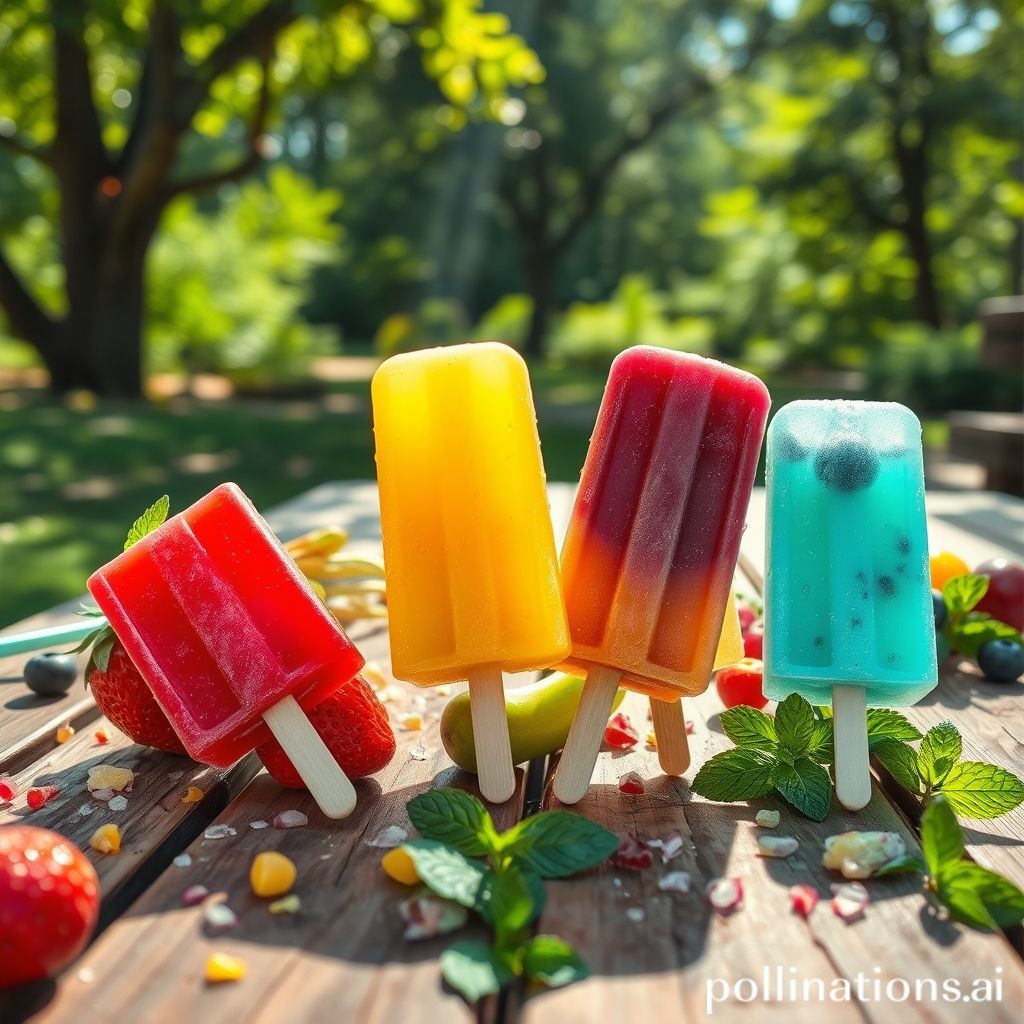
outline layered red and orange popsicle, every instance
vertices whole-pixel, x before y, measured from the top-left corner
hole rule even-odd
[[[766,386],[751,374],[703,357],[640,346],[619,354],[612,366],[561,557],[563,585],[573,650],[564,667],[589,677],[553,786],[562,802],[577,802],[587,789],[616,687],[620,684],[664,702],[698,694],[708,687],[728,600],[770,401]]]

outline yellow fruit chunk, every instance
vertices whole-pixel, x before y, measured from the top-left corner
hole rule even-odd
[[[268,908],[270,913],[275,915],[290,914],[298,913],[301,908],[301,901],[297,894],[292,894],[271,903]]]
[[[69,741],[74,736],[76,731],[75,728],[68,723],[65,723],[58,728],[56,732],[56,742],[59,744],[63,744]]]
[[[418,731],[422,729],[423,725],[423,715],[413,712],[399,715],[399,723],[401,728],[407,731]]]
[[[202,800],[205,794],[203,790],[198,787],[190,786],[180,802],[184,804],[189,804],[196,803]]]
[[[244,960],[229,954],[217,952],[209,956],[206,962],[205,971],[206,981],[214,983],[236,981],[243,979],[246,975],[247,968]]]
[[[970,574],[970,567],[958,556],[949,552],[941,552],[930,557],[930,569],[931,585],[934,589],[941,590],[952,579],[958,576]]]
[[[116,824],[106,824],[98,828],[90,838],[90,847],[99,852],[105,854],[118,853],[121,848],[121,834],[119,828]]]
[[[89,769],[87,781],[87,788],[92,792],[108,789],[116,792],[131,791],[134,781],[134,772],[130,769],[108,764],[98,764]]]
[[[252,864],[250,871],[250,879],[254,895],[261,897],[270,897],[281,896],[288,892],[294,883],[297,873],[295,864],[287,857],[277,851],[266,851],[257,855]]]
[[[402,884],[410,886],[417,884],[420,880],[414,864],[408,852],[399,846],[387,852],[383,857],[381,861],[382,868],[389,877]]]
[[[657,748],[657,738],[654,729],[647,730],[645,741],[646,745],[649,749],[656,750]]]

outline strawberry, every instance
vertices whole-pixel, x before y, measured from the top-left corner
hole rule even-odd
[[[94,698],[101,711],[111,723],[135,742],[175,754],[185,754],[185,749],[164,712],[120,643],[110,630],[110,635],[113,639],[103,659],[102,641],[96,644],[86,671],[86,685],[90,687]]]
[[[396,744],[386,710],[365,680],[358,675],[332,695],[307,712],[309,719],[339,765],[349,778],[360,778],[378,771],[389,763],[395,752]],[[293,764],[278,742],[272,739],[257,748],[257,753],[270,774],[282,787],[300,789],[305,787]]]
[[[98,876],[91,863],[73,843],[55,832],[30,826],[11,826],[0,828],[0,988],[46,978],[61,970],[82,951],[97,923],[100,891]]]

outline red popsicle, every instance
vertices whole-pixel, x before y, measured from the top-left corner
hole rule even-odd
[[[191,757],[224,768],[275,735],[326,814],[342,818],[354,808],[356,793],[303,713],[353,678],[365,662],[243,492],[235,484],[223,484],[95,572],[87,582],[90,591],[167,715]]]

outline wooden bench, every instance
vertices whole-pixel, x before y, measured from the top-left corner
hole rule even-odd
[[[432,785],[457,785],[474,791],[473,779],[452,767],[441,748],[437,722],[446,698],[396,682],[392,717],[426,700],[424,731],[398,732],[399,752],[384,772],[357,784],[360,800],[355,816],[341,823],[324,820],[307,796],[275,786],[250,757],[224,772],[132,745],[113,731],[110,745],[95,744],[98,712],[82,689],[50,703],[32,697],[20,680],[21,657],[0,662],[0,771],[13,774],[21,787],[55,781],[62,797],[31,815],[18,808],[0,811],[0,824],[27,820],[64,832],[82,846],[99,823],[115,817],[124,830],[125,848],[113,858],[88,852],[102,877],[104,927],[87,952],[55,982],[0,996],[0,1021],[91,1022],[260,1022],[493,1022],[692,1021],[707,1016],[708,979],[761,979],[766,968],[829,984],[843,978],[1002,979],[1003,1001],[970,1010],[983,1022],[1017,1021],[1024,1001],[1024,966],[1009,937],[961,929],[930,910],[916,883],[904,876],[871,883],[874,899],[863,921],[847,925],[822,905],[807,923],[790,912],[787,889],[804,881],[826,894],[831,877],[819,865],[824,836],[851,828],[896,830],[916,852],[918,808],[877,782],[871,804],[856,816],[836,809],[822,825],[803,819],[780,803],[782,831],[800,839],[801,849],[785,862],[758,859],[752,806],[710,803],[692,793],[686,780],[662,777],[652,750],[601,754],[590,793],[576,809],[616,831],[650,838],[678,831],[686,843],[679,859],[637,874],[604,866],[577,879],[549,883],[549,901],[537,928],[570,940],[595,972],[591,979],[561,990],[534,992],[519,987],[472,1010],[441,984],[437,958],[448,941],[405,942],[396,906],[405,891],[384,877],[371,839],[390,824],[410,828],[405,803]],[[948,664],[939,689],[911,713],[922,727],[953,716],[965,737],[968,755],[1019,769],[1024,760],[1024,703],[1013,687],[994,687]],[[1024,503],[999,495],[947,495],[931,502],[932,545],[962,552],[968,561],[1018,551]],[[855,1021],[962,1022],[967,1006],[948,1003],[808,1003],[783,991],[777,1000],[749,1005],[734,1000],[715,1007],[718,1020]],[[270,514],[272,525],[285,538],[330,521],[349,526],[359,544],[378,544],[376,489],[367,483],[323,486]],[[253,854],[278,848],[297,862],[301,913],[273,918],[249,892],[247,868]],[[1024,815],[1019,811],[968,830],[969,855],[1024,885]],[[126,812],[80,815],[86,770],[98,760],[131,766],[137,778]],[[502,828],[552,802],[547,785],[553,765],[540,760],[519,771],[516,798],[492,810]],[[685,706],[694,723],[692,775],[711,754],[727,746],[714,687]],[[201,909],[181,906],[181,892],[196,882],[223,893],[241,920],[238,929],[216,936],[204,932]],[[756,595],[762,580],[763,492],[755,493],[736,586]],[[711,877],[741,875],[747,892],[742,909],[728,918],[711,914],[701,892]],[[216,949],[242,956],[250,971],[243,982],[215,987],[203,984],[204,959]],[[351,633],[368,658],[388,669],[387,629],[364,623]],[[249,827],[293,807],[309,815],[308,827],[288,831]],[[685,895],[659,890],[658,881],[670,868],[691,872],[694,891]],[[551,486],[553,517],[564,526],[574,490],[568,484]],[[648,779],[646,794],[626,798],[617,788],[619,777],[631,769]],[[638,724],[646,722],[646,702],[630,694],[624,708]],[[53,733],[66,720],[79,728],[71,742],[57,747]],[[227,825],[237,833],[218,840],[203,838],[210,824]],[[35,618],[34,623],[66,620],[73,604]],[[205,790],[198,804],[179,802],[189,784]],[[192,859],[186,868],[174,863],[183,852]]]

